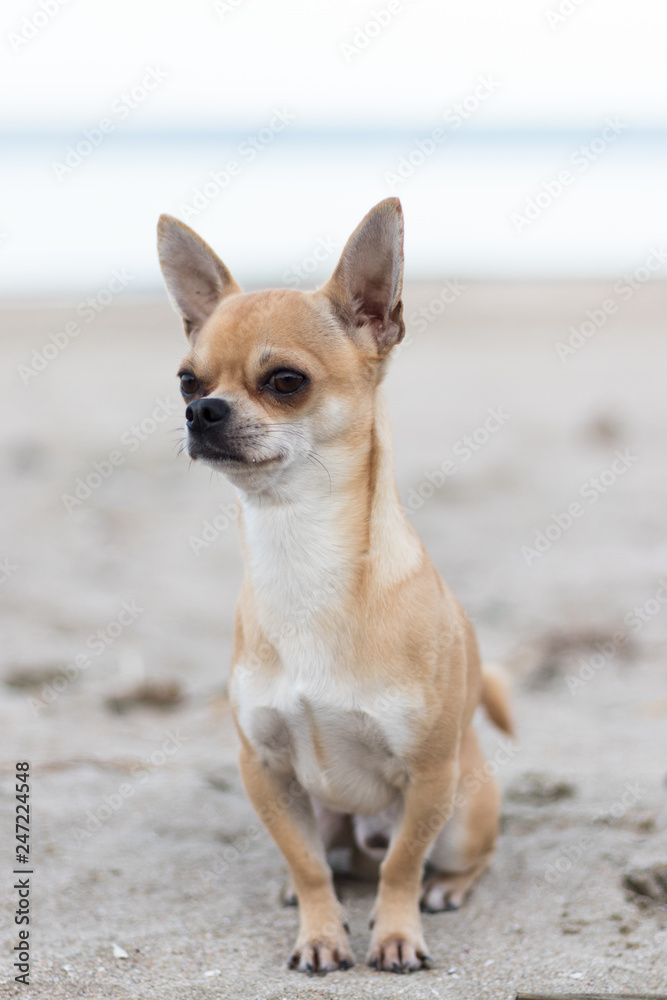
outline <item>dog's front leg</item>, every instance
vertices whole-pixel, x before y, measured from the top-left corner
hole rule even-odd
[[[429,966],[430,962],[422,933],[419,903],[424,860],[430,845],[450,816],[459,770],[458,761],[452,761],[440,766],[437,773],[414,775],[404,793],[403,807],[389,852],[380,867],[380,882],[374,910],[373,934],[367,960],[370,965],[384,971],[407,972]]]
[[[244,742],[240,758],[241,773],[248,796],[288,863],[299,904],[300,929],[288,966],[304,972],[322,972],[348,968],[355,963],[343,921],[342,909],[335,895],[331,874],[319,836],[310,798],[292,775],[276,775],[263,765],[251,747]]]

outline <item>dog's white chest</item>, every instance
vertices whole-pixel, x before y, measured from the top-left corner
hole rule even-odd
[[[390,806],[407,780],[406,753],[412,741],[418,706],[406,704],[406,695],[401,692],[359,687],[335,678],[330,667],[321,660],[311,662],[309,674],[288,669],[270,680],[262,671],[252,671],[239,664],[235,673],[233,695],[241,728],[267,766],[277,771],[294,773],[305,790],[332,808],[347,812],[372,814]]]
[[[248,569],[252,582],[257,614],[263,629],[274,646],[297,631],[310,633],[325,621],[332,621],[337,618],[349,587],[352,573],[348,549],[341,538],[335,505],[323,503],[318,495],[310,498],[305,487],[302,505],[275,505],[269,508],[247,506],[244,510],[244,521],[248,547]],[[300,646],[294,650],[300,658]]]
[[[248,571],[253,592],[253,614],[280,663],[263,664],[256,653],[236,665],[232,693],[240,727],[269,768],[295,774],[306,791],[334,809],[370,815],[391,805],[407,778],[406,757],[415,742],[421,710],[421,693],[407,694],[406,689],[387,689],[385,664],[364,663],[359,635],[378,623],[352,620],[356,611],[349,597],[357,572],[338,502],[317,495],[309,496],[305,487],[300,504],[264,508],[247,503],[244,508]],[[421,555],[409,548],[400,558],[410,567]]]

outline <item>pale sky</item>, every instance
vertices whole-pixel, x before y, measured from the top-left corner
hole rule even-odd
[[[42,133],[41,139],[0,143],[4,198],[0,207],[0,296],[103,287],[115,267],[129,267],[136,289],[157,287],[160,281],[154,246],[155,219],[163,211],[181,216],[199,188],[231,158],[240,161],[242,173],[187,220],[228,257],[244,281],[276,280],[331,235],[343,240],[373,203],[397,193],[405,206],[409,275],[536,276],[598,276],[631,270],[667,239],[667,202],[663,190],[667,164],[667,2],[661,0],[176,0],[4,0],[0,6],[0,129]],[[517,232],[511,219],[536,197],[549,203],[525,231]],[[555,197],[547,192],[565,165],[575,170],[574,182]],[[405,155],[423,159],[423,165],[389,184]],[[177,134],[167,141],[131,142],[131,137],[169,131]],[[578,146],[597,141],[597,153],[581,167]],[[323,142],[300,141],[300,136],[331,130],[335,137]],[[264,133],[269,139],[254,155],[246,140]],[[338,130],[370,135],[371,141],[343,141]],[[447,140],[435,146],[428,138],[437,127]],[[641,129],[663,130],[657,139]],[[503,130],[520,131],[515,142]]]
[[[168,77],[128,119],[128,129],[247,128],[264,121],[271,108],[283,104],[297,115],[300,128],[421,126],[470,93],[481,76],[491,75],[501,87],[475,118],[476,127],[586,126],[613,112],[637,126],[661,127],[667,124],[667,4],[662,0],[383,0],[192,0],[66,0],[42,0],[53,14],[47,18],[37,0],[4,0],[0,14],[2,104],[0,127],[77,129],[102,119],[115,100],[139,83],[148,68],[157,68]],[[366,47],[357,31],[380,10],[387,25],[369,28]]]

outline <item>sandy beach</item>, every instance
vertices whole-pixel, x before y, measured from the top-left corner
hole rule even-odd
[[[517,991],[667,993],[667,866],[667,652],[666,283],[654,278],[628,296],[612,283],[411,284],[405,297],[409,331],[385,383],[395,431],[398,484],[404,505],[436,564],[475,621],[484,659],[503,663],[512,677],[519,742],[510,747],[481,719],[484,747],[505,792],[497,859],[459,912],[423,916],[434,968],[407,978],[375,973],[364,965],[373,885],[340,880],[358,964],[349,971],[311,979],[285,969],[298,914],[280,905],[283,861],[246,800],[236,767],[237,746],[226,694],[233,609],[242,574],[231,487],[178,453],[183,419],[175,372],[186,345],[165,298],[131,300],[129,291],[87,316],[77,303],[0,309],[2,514],[0,536],[0,798],[3,832],[0,853],[0,997],[24,996],[14,977],[14,764],[29,760],[32,778],[31,996],[39,1000],[176,1000],[326,998],[513,998]]]

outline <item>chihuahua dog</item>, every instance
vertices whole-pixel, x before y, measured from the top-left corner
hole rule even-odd
[[[381,862],[368,962],[379,970],[406,972],[430,965],[419,913],[455,908],[491,860],[498,831],[499,795],[480,750],[471,718],[481,702],[497,726],[511,734],[512,723],[502,680],[482,671],[473,627],[434,567],[402,509],[395,482],[390,427],[381,386],[393,348],[402,340],[403,219],[399,199],[389,198],[372,209],[353,233],[330,280],[316,292],[278,289],[244,294],[225,265],[196,233],[175,218],[162,215],[158,229],[159,258],[169,294],[183,320],[190,349],[178,372],[185,401],[188,455],[224,473],[236,490],[246,572],[236,612],[230,696],[239,737],[241,775],[250,800],[286,859],[300,912],[300,930],[288,965],[306,973],[349,968],[354,962],[326,851],[353,840],[359,853]],[[422,883],[427,858],[433,875]]]

